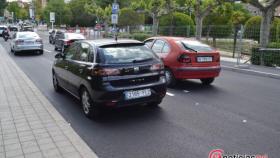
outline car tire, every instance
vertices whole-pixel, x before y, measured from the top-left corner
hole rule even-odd
[[[166,83],[167,86],[170,87],[174,87],[176,84],[176,80],[171,70],[167,68],[165,71]]]
[[[55,91],[58,92],[62,92],[62,87],[60,86],[55,73],[53,71],[53,77],[52,75],[53,81],[53,86]]]
[[[56,51],[59,49],[55,46],[54,49]]]
[[[216,79],[214,78],[203,78],[205,79],[200,79],[203,85],[210,85],[212,83],[214,83],[212,82]]]
[[[101,109],[95,106],[94,105],[93,101],[87,89],[86,88],[82,88],[80,91],[80,101],[82,106],[83,112],[87,118],[93,119],[97,119],[100,118],[101,113]]]
[[[18,51],[16,51],[14,50],[13,52],[16,57],[18,55]]]

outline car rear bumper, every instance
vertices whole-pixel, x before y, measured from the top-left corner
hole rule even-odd
[[[114,88],[111,86],[107,86],[103,88],[105,89],[99,90],[94,90],[91,92],[91,96],[93,99],[96,105],[100,107],[115,108],[130,106],[154,102],[160,102],[164,97],[166,93],[166,86],[165,81],[160,81],[157,83],[146,85],[123,88]],[[125,97],[125,92],[128,91],[132,91],[143,90],[146,89],[150,89],[151,91],[151,95],[147,97],[145,97],[134,99],[126,100]]]
[[[23,51],[37,51],[35,50],[43,51],[43,45],[31,45],[27,46],[23,45],[18,45],[14,47],[14,51],[18,51],[16,52]]]
[[[194,79],[209,78],[213,78],[219,76],[221,69],[221,67],[219,66],[213,66],[209,67],[191,67],[175,68],[174,70],[174,74],[175,78],[180,79]]]

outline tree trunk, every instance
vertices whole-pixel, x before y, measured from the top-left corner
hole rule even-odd
[[[174,22],[174,18],[173,14],[171,14],[171,18],[169,28],[169,36],[172,36],[173,34],[174,27],[173,29],[174,26],[173,24]]]
[[[269,42],[270,33],[271,23],[274,11],[274,10],[272,7],[262,11],[262,19],[261,23],[260,38],[260,46],[264,48],[266,48],[268,46]]]
[[[154,13],[152,17],[153,19],[153,36],[156,36],[158,32],[159,19],[158,18]]]
[[[216,48],[216,37],[213,37],[213,47]]]
[[[203,21],[203,17],[199,16],[195,16],[196,26],[196,38],[197,40],[201,40],[202,32],[202,28],[203,24],[202,23]]]

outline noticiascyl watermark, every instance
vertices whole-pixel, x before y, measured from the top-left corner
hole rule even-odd
[[[215,150],[211,150],[209,153],[208,158],[269,158],[267,154],[257,154],[253,155],[247,154],[226,154],[225,155],[224,150],[220,149],[213,149]]]

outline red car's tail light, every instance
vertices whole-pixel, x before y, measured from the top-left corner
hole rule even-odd
[[[190,63],[191,62],[191,58],[186,54],[183,54],[178,57],[178,61],[182,63]]]
[[[18,45],[24,43],[24,40],[16,40],[15,44]]]
[[[92,75],[97,76],[113,76],[120,75],[120,71],[119,69],[109,68],[96,68],[92,70]]]

